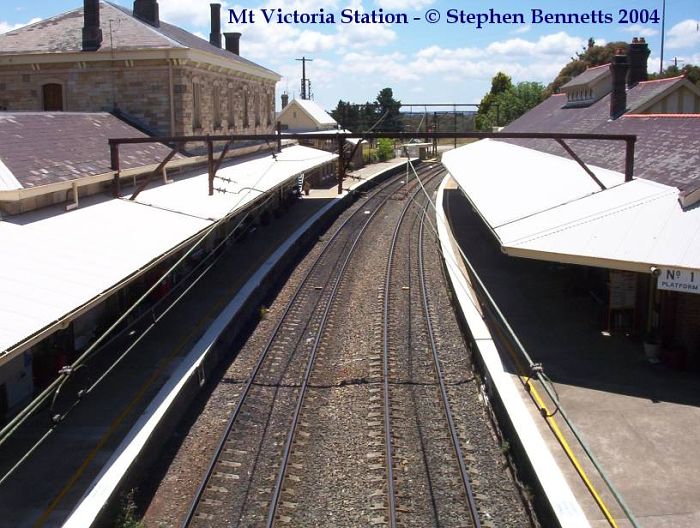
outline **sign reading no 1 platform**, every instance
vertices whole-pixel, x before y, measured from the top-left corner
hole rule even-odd
[[[658,290],[666,290],[700,294],[700,270],[686,270],[662,268],[657,283]]]

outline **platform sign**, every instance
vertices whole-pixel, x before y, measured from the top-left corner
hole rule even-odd
[[[688,293],[693,293],[700,294],[700,270],[686,270],[666,268],[661,268],[657,283],[657,288],[661,290],[678,291]]]

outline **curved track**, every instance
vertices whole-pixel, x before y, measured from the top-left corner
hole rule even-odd
[[[274,429],[279,430],[279,417],[284,415],[289,423],[276,484],[270,495],[266,518],[268,527],[273,524],[289,454],[310,373],[339,283],[357,244],[366,228],[384,205],[404,184],[399,175],[372,193],[363,207],[347,219],[333,235],[297,289],[279,321],[241,392],[238,402],[231,414],[225,431],[182,526],[225,526],[254,523],[260,520],[261,513],[249,496],[253,482],[251,475],[265,462],[266,444],[278,445],[272,438]],[[293,410],[287,405],[278,405],[280,387],[294,387],[296,403]],[[244,494],[230,493],[234,487],[247,489]],[[256,449],[239,450],[240,445],[254,445]]]

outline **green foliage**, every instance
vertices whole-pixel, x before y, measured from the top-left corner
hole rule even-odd
[[[501,93],[503,93],[513,88],[512,80],[510,76],[502,72],[498,72],[492,79],[492,83],[491,88],[489,94],[495,96]]]
[[[393,140],[386,138],[381,138],[377,140],[377,146],[376,150],[377,152],[377,156],[380,161],[385,161],[394,157],[394,149]]]
[[[403,131],[403,125],[400,114],[401,102],[394,99],[392,88],[384,88],[379,93],[374,103],[354,104],[340,100],[335,109],[331,111],[331,116],[345,128],[353,132],[367,131],[374,126],[373,131]],[[380,118],[385,115],[382,121],[377,124]]]
[[[394,99],[392,88],[383,88],[377,96],[376,102],[378,106],[378,118],[385,116],[381,123],[376,127],[375,131],[403,131],[403,126],[400,114],[401,102]]]
[[[138,519],[137,508],[134,500],[135,490],[132,488],[129,492],[122,496],[121,505],[121,509],[115,521],[115,528],[144,528],[145,526],[144,522]]]
[[[550,95],[558,92],[560,88],[574,77],[584,72],[587,68],[602,65],[610,62],[617,49],[623,49],[626,53],[628,49],[628,44],[624,42],[613,42],[600,46],[596,45],[593,39],[589,38],[587,47],[585,47],[573,57],[569,63],[564,66],[552,83],[548,85],[545,94],[546,98]]]
[[[503,126],[513,121],[544,100],[544,88],[542,84],[534,82],[521,82],[514,86],[509,76],[500,72],[493,77],[491,91],[485,95],[480,104],[476,119],[476,128],[482,130],[489,130],[494,126]]]
[[[661,73],[650,74],[649,79],[661,79],[675,77],[682,75],[686,77],[686,79],[697,86],[700,86],[700,66],[689,64],[687,64],[680,68],[672,64]]]

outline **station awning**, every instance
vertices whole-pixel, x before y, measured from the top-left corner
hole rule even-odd
[[[134,278],[224,216],[244,208],[254,200],[304,171],[322,165],[337,156],[315,149],[293,146],[274,156],[268,155],[252,160],[237,163],[219,170],[216,186],[228,191],[208,197],[207,170],[167,185],[160,184],[141,193],[136,201],[95,196],[82,200],[79,209],[69,212],[58,206],[3,219],[0,223],[0,246],[3,255],[0,261],[0,365],[105,299],[127,281]]]
[[[683,210],[678,199],[678,189],[640,178],[625,183],[623,174],[593,166],[589,167],[605,186],[605,191],[573,160],[498,141],[485,140],[467,145],[444,154],[443,162],[462,190],[497,238],[505,253],[513,256],[648,273],[651,267],[698,270],[700,266],[700,207]]]

